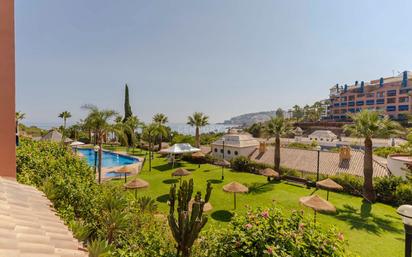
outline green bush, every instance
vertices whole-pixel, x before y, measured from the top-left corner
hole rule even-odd
[[[313,145],[313,143],[309,144],[307,144],[296,142],[292,142],[287,145],[288,148],[294,148],[301,149],[312,150],[318,145]]]
[[[405,150],[403,148],[399,147],[378,147],[373,150],[373,153],[378,156],[386,158],[388,155],[398,153],[403,153]]]
[[[404,184],[400,184],[396,189],[395,196],[397,205],[407,204],[411,204],[412,202],[412,183],[402,183]]]
[[[259,163],[252,161],[246,157],[242,156],[238,156],[240,157],[233,158],[231,161],[231,168],[234,170],[242,172],[247,172],[251,173],[258,174],[259,171],[266,168],[274,168],[272,167],[274,166],[263,163]]]
[[[374,180],[374,186],[377,196],[378,201],[390,204],[395,204],[393,203],[397,202],[395,193],[398,187],[405,182],[401,177],[389,176],[388,177],[376,178]]]
[[[302,212],[293,212],[290,217],[285,217],[280,210],[272,208],[267,210],[250,210],[244,215],[235,216],[232,220],[228,228],[219,231],[214,233],[209,233],[200,241],[200,245],[198,251],[198,256],[218,256],[222,257],[249,256],[280,256],[284,257],[289,256],[312,256],[325,257],[351,256],[345,249],[344,236],[334,228],[330,228],[325,231],[311,221],[304,219]]]

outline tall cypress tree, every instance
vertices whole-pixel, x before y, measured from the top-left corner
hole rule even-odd
[[[125,121],[130,117],[132,116],[132,112],[129,100],[129,91],[127,83],[125,86],[125,95],[124,110],[125,114],[124,115],[124,120],[122,121]]]

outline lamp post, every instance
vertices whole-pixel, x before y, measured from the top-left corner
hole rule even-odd
[[[225,159],[225,139],[226,138],[222,137],[222,141],[223,157],[223,162]],[[221,180],[224,180],[224,165],[222,165],[222,171]]]
[[[321,148],[319,145],[316,147],[317,153],[317,181],[319,181],[319,176],[320,160],[320,154]]]
[[[94,171],[96,175],[97,165],[97,155],[99,150],[99,146],[97,145],[95,145],[94,148]],[[101,176],[100,171],[99,169],[99,174],[98,179],[100,185],[101,180]]]
[[[412,205],[402,205],[397,209],[397,213],[401,216],[402,216],[402,220],[404,224],[405,232],[405,257],[411,257],[412,253]]]

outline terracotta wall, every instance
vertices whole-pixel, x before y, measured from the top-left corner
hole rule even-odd
[[[11,177],[15,178],[16,174],[15,139],[15,55],[14,32],[14,0],[0,0],[0,176],[7,177]]]

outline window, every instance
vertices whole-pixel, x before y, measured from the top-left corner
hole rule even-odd
[[[223,149],[220,149],[220,153],[224,154],[222,153],[224,153]]]
[[[369,93],[365,95],[367,96],[365,97],[369,98],[373,98],[374,97],[374,93]]]
[[[364,105],[364,101],[357,101],[356,104],[357,106],[361,106]]]
[[[348,106],[354,106],[355,104],[355,102],[351,101],[352,102],[348,102]]]
[[[351,108],[347,110],[350,112],[353,113],[355,112],[355,109],[353,108]]]
[[[377,97],[379,98],[383,98],[385,96],[385,92],[377,92]]]
[[[351,101],[355,100],[355,96],[353,95],[352,95],[348,97],[348,100]]]
[[[340,118],[342,119],[346,119],[346,116],[345,115],[341,115]],[[327,141],[328,141],[328,140],[327,139]]]
[[[366,105],[374,105],[375,101],[373,100],[367,100],[366,103]]]
[[[231,151],[229,150],[227,150],[227,154],[230,155],[231,153]]]
[[[341,101],[347,101],[347,96],[342,96],[341,99]]]
[[[408,93],[411,89],[400,89],[399,92],[399,94],[404,94]]]
[[[345,109],[341,109],[341,112],[340,113],[344,114],[348,111]]]
[[[238,151],[234,151],[234,155],[238,156],[236,155],[238,155]]]
[[[384,104],[385,103],[384,99],[377,99],[376,102],[376,104]]]
[[[396,103],[396,98],[387,98],[387,102],[388,104],[392,103]]]
[[[334,106],[335,107],[339,107],[340,104],[339,103],[335,103]]]
[[[357,97],[364,97],[366,95],[364,94],[358,94]]]
[[[409,102],[409,97],[400,97],[399,99],[399,103],[405,103]]]
[[[215,147],[214,152],[217,152],[219,150],[216,148]]]
[[[409,110],[409,106],[407,105],[399,105],[398,108],[399,111],[408,111]]]
[[[347,106],[347,102],[343,102],[342,101],[341,106]]]
[[[387,92],[387,96],[396,96],[397,90],[388,90]]]
[[[389,112],[394,111],[396,111],[396,106],[387,106],[386,110]]]

